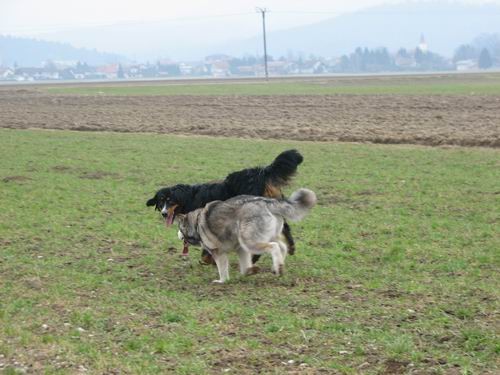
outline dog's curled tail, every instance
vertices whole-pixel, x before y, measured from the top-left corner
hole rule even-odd
[[[317,201],[316,194],[312,191],[306,188],[302,188],[292,193],[290,198],[286,200],[280,201],[274,207],[270,207],[270,211],[281,216],[291,221],[300,221],[309,213],[310,209],[314,207]]]
[[[303,157],[297,150],[294,149],[285,151],[278,155],[274,161],[264,169],[267,175],[273,182],[279,186],[284,185],[290,180],[297,171],[297,167],[303,162]]]

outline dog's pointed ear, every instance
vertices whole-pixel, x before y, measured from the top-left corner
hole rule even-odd
[[[147,201],[146,204],[148,207],[152,206],[156,206],[157,202],[157,200],[156,196],[152,198]]]
[[[177,214],[176,216],[179,221],[182,220],[184,220],[185,219],[187,215],[185,214]]]

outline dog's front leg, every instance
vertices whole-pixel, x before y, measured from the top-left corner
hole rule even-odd
[[[224,252],[214,251],[212,254],[217,266],[219,274],[219,280],[215,280],[212,282],[217,283],[223,283],[229,280],[229,263],[227,254]]]

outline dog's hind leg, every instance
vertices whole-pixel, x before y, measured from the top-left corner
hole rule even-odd
[[[293,255],[295,251],[295,242],[292,236],[291,232],[291,228],[288,223],[284,221],[282,232],[282,233],[285,238],[287,245],[287,254]],[[252,263],[254,264],[260,259],[261,255],[262,254],[255,254],[253,255],[252,256]]]
[[[270,250],[273,262],[273,271],[276,275],[280,276],[283,275],[284,271],[284,258],[281,247],[280,246],[277,242],[272,242],[268,244],[272,246],[271,250]]]
[[[290,227],[285,221],[284,225],[283,230],[282,232],[288,245],[288,247],[284,244],[287,254],[293,255],[295,250],[295,245],[293,237],[291,236]],[[252,263],[254,264],[259,260],[262,255],[260,254],[255,254],[253,255],[252,256]]]
[[[280,275],[284,274],[284,257],[282,253],[282,250],[278,242],[273,242],[265,243],[261,242],[253,245],[246,244],[245,246],[251,251],[258,253],[266,252],[271,254],[273,263],[272,269],[275,274]]]
[[[280,248],[283,259],[284,262],[288,253],[288,249],[285,243],[281,241],[278,241],[278,244]]]
[[[293,238],[291,233],[291,229],[288,223],[285,220],[282,232],[285,238],[288,245],[288,252],[290,255],[294,255],[295,251],[295,242]]]
[[[223,283],[229,280],[229,263],[227,254],[224,252],[219,253],[218,251],[212,253],[214,259],[216,263],[219,274],[219,279],[212,282],[216,283]]]

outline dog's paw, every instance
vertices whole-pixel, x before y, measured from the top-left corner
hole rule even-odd
[[[254,275],[260,272],[260,268],[256,266],[251,266],[253,267],[249,267],[245,272],[246,277],[247,276]]]
[[[222,284],[226,281],[222,280],[218,279],[220,280],[213,280],[212,283],[217,284]]]
[[[284,265],[282,264],[280,265],[279,265],[277,269],[273,269],[273,273],[278,276],[283,276],[284,274]]]

